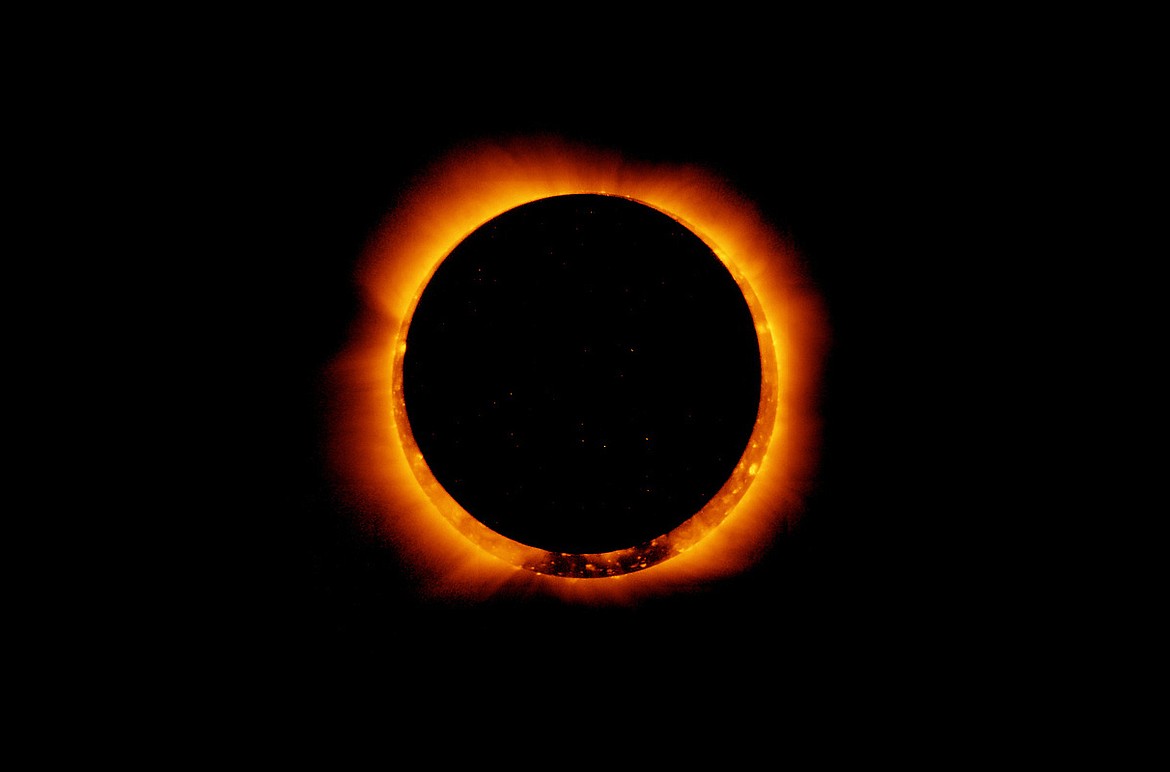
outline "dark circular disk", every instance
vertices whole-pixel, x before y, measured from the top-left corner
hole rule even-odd
[[[725,266],[700,238],[669,216],[649,206],[620,197],[590,194],[549,197],[506,211],[472,233],[442,262],[422,293],[409,325],[403,375],[404,400],[412,434],[437,481],[466,511],[495,532],[531,547],[576,554],[606,552],[640,545],[670,531],[698,512],[727,481],[752,435],[759,406],[761,365],[754,320],[742,293]]]

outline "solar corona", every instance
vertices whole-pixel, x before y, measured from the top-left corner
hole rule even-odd
[[[817,460],[816,386],[829,328],[818,296],[805,275],[796,251],[766,222],[751,201],[718,176],[700,167],[645,162],[613,151],[547,138],[520,138],[465,146],[437,160],[420,174],[374,233],[356,269],[365,304],[345,349],[332,365],[331,455],[341,486],[384,540],[401,555],[424,594],[479,599],[499,593],[542,594],[589,603],[612,603],[665,593],[741,572],[766,551],[779,528],[797,518]],[[426,306],[463,251],[490,229],[561,204],[618,212],[619,216],[658,218],[683,247],[714,256],[727,286],[741,297],[746,334],[757,388],[741,434],[731,442],[737,452],[719,467],[719,483],[701,497],[676,503],[668,518],[638,517],[636,495],[623,500],[635,523],[628,544],[585,539],[565,541],[514,525],[506,510],[476,510],[484,497],[461,493],[462,472],[441,467],[432,433],[417,433],[427,416],[412,377],[423,369],[424,324],[437,325]],[[704,350],[721,346],[689,317],[662,318],[659,325],[695,339],[693,367],[704,367]],[[444,369],[445,394],[458,394],[465,382]],[[532,506],[565,506],[554,489]],[[597,455],[606,452],[606,435],[587,438]],[[630,429],[627,444],[652,438]],[[671,351],[688,352],[687,340],[679,340]],[[584,275],[605,278],[609,267]],[[590,497],[594,509],[607,503]]]

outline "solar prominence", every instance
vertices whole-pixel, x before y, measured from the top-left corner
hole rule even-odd
[[[723,180],[699,168],[642,163],[613,152],[545,139],[477,145],[452,153],[425,171],[375,234],[357,270],[366,305],[347,348],[333,365],[334,400],[332,456],[345,491],[410,565],[423,593],[475,599],[502,592],[542,593],[589,602],[618,602],[740,572],[760,556],[783,523],[796,517],[816,461],[815,387],[827,328],[820,302],[805,278],[793,251],[760,216],[755,207]],[[699,237],[724,264],[742,293],[755,324],[760,358],[760,397],[756,421],[746,448],[727,481],[701,509],[677,527],[645,542],[603,553],[564,553],[528,546],[494,532],[462,508],[437,481],[412,434],[404,397],[403,377],[407,335],[416,305],[439,264],[471,233],[500,214],[532,201],[572,194],[616,196],[643,204],[671,217]]]

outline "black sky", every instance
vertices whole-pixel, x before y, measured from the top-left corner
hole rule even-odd
[[[237,215],[250,223],[249,273],[263,278],[264,310],[253,348],[263,365],[256,404],[265,429],[258,452],[271,475],[247,518],[264,533],[257,594],[284,637],[318,646],[343,645],[360,656],[392,644],[420,653],[439,641],[445,652],[473,639],[515,658],[533,636],[554,635],[572,652],[594,651],[571,632],[588,626],[610,657],[622,657],[622,643],[598,631],[621,627],[634,658],[649,662],[654,651],[706,649],[754,661],[798,648],[846,658],[857,655],[862,641],[903,640],[951,602],[953,561],[964,554],[955,525],[966,505],[954,491],[939,492],[950,458],[938,438],[952,409],[950,372],[938,365],[948,328],[939,313],[952,272],[938,269],[958,246],[947,224],[948,201],[938,177],[960,169],[959,152],[937,128],[939,117],[919,91],[904,92],[860,75],[806,78],[757,70],[749,80],[725,72],[706,86],[606,76],[553,90],[526,83],[491,89],[423,87],[401,72],[389,77],[286,86],[264,99],[259,123],[241,129],[237,142],[247,173],[231,201]],[[543,133],[613,149],[645,161],[697,165],[729,180],[800,253],[807,276],[824,299],[832,332],[821,389],[822,457],[799,524],[762,548],[762,560],[738,576],[630,609],[576,608],[538,597],[439,608],[416,597],[409,570],[384,543],[356,524],[328,472],[324,447],[329,395],[324,368],[344,348],[360,307],[353,271],[367,237],[426,165],[460,143]]]

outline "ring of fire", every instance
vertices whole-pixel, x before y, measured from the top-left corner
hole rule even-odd
[[[717,177],[699,168],[640,163],[610,152],[545,138],[467,147],[440,160],[421,175],[375,234],[357,270],[366,303],[350,343],[330,371],[336,388],[332,453],[343,486],[386,538],[406,557],[424,592],[479,598],[509,588],[524,593],[543,591],[566,598],[606,601],[665,591],[694,581],[737,573],[759,557],[778,527],[795,517],[816,461],[815,386],[828,329],[823,311],[791,248],[763,221],[754,206]],[[756,325],[761,363],[760,406],[750,441],[727,482],[699,512],[670,532],[644,543],[600,554],[566,554],[530,547],[493,532],[460,507],[436,480],[412,436],[402,393],[406,335],[415,306],[437,267],[469,234],[503,212],[542,198],[581,193],[620,196],[667,214],[702,239],[729,270],[742,292]]]

